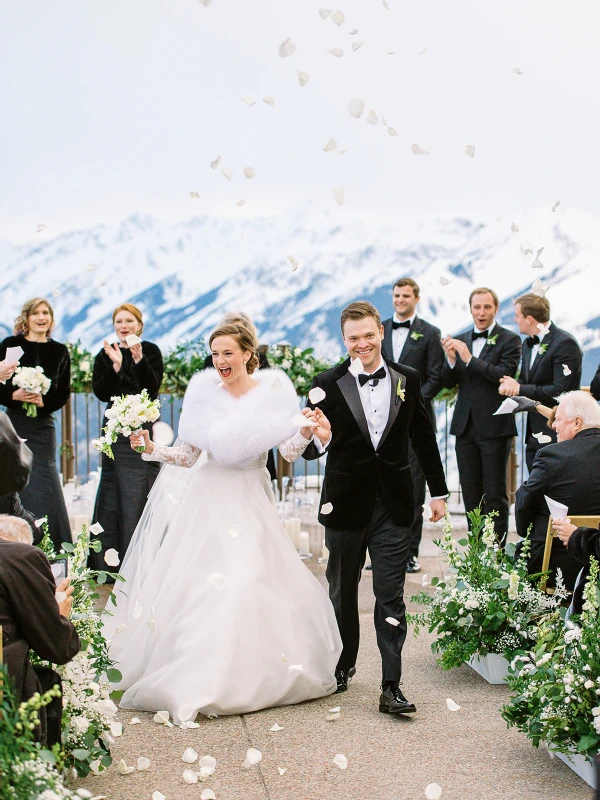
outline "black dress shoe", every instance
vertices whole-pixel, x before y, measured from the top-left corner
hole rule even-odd
[[[402,714],[416,712],[416,707],[406,699],[400,690],[398,684],[391,685],[387,684],[381,688],[383,689],[379,702],[379,711],[383,713]]]
[[[351,679],[356,673],[356,668],[352,666],[349,670],[337,669],[335,671],[335,676],[337,683],[337,688],[335,693],[339,693],[347,691],[348,687],[348,683]]]
[[[421,568],[419,562],[416,557],[411,557],[408,561],[406,569],[406,573],[415,573],[419,572]]]

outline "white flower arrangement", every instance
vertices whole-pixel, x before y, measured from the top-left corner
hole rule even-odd
[[[17,367],[12,378],[13,385],[24,390],[35,394],[46,395],[50,388],[51,384],[51,379],[46,376],[41,365],[34,367]],[[35,403],[23,402],[22,405],[29,417],[37,417],[38,412]]]
[[[107,455],[111,458],[115,458],[111,446],[115,442],[120,434],[129,437],[133,431],[140,429],[144,424],[156,421],[160,415],[160,399],[151,400],[146,389],[139,394],[111,398],[113,405],[104,412],[108,422],[103,429],[104,435],[97,439],[92,440],[92,444],[95,449]],[[144,448],[140,447],[137,451],[142,452]]]

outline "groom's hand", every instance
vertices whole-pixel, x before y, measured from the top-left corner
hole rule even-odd
[[[446,503],[445,499],[438,499],[430,501],[430,507],[433,515],[429,518],[431,522],[438,522],[439,520],[444,518],[446,511]]]

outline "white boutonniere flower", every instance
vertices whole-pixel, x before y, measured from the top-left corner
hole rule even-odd
[[[419,333],[415,331],[410,333],[410,338],[414,340],[415,341],[417,341],[424,336],[422,333]]]
[[[396,392],[396,405],[401,399],[404,403],[405,399],[405,391],[403,388],[402,383],[402,379],[399,379],[397,383]]]
[[[497,342],[498,334],[496,334],[492,336],[488,336],[486,340],[486,344],[493,346],[497,344]]]

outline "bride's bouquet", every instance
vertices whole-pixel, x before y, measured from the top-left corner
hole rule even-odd
[[[160,417],[160,400],[151,400],[145,388],[140,394],[132,395],[126,395],[111,398],[113,405],[105,411],[105,415],[108,420],[107,426],[103,428],[104,435],[92,441],[93,447],[114,460],[114,456],[111,445],[117,440],[119,434],[129,437],[133,431],[140,429],[143,425],[149,422],[154,422]],[[145,446],[135,448],[139,452],[144,452]]]
[[[51,385],[51,379],[46,376],[41,365],[34,367],[18,367],[15,372],[12,378],[13,385],[24,390],[35,394],[46,395]],[[21,404],[26,411],[28,417],[37,417],[38,412],[37,407],[34,403],[24,402]]]

